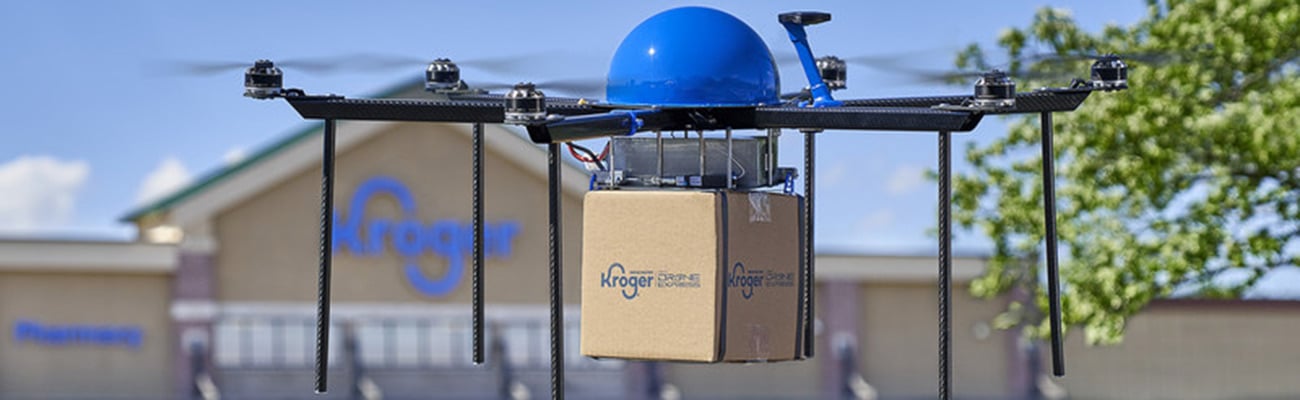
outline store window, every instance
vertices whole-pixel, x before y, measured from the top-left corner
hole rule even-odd
[[[345,342],[350,341],[355,344],[355,359],[366,369],[448,368],[472,368],[470,319],[455,317],[421,317],[417,318],[374,318],[336,319],[331,328],[330,366],[340,367],[343,360],[352,360]],[[249,316],[225,318],[216,323],[214,355],[217,366],[224,368],[300,368],[314,365],[315,321],[307,317],[298,318]],[[502,321],[488,321],[487,358],[492,360],[502,357],[514,368],[549,368],[549,322],[545,319],[511,319]],[[575,320],[566,324],[566,361],[569,367],[597,369],[622,367],[618,360],[593,360],[580,355],[579,326]]]
[[[314,365],[315,329],[315,320],[308,318],[245,317],[221,319],[214,327],[214,362],[221,367],[300,367]],[[330,364],[337,362],[342,346],[342,336],[334,335],[330,342]],[[330,328],[334,332],[339,332],[341,326],[336,323]]]

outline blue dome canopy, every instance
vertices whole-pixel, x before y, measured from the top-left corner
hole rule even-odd
[[[606,89],[606,102],[615,105],[655,105],[672,107],[747,106],[779,103],[779,75],[769,49],[757,33],[742,21],[722,11],[701,7],[683,7],[668,10],[655,15],[642,22],[627,35],[615,53],[611,62]]]

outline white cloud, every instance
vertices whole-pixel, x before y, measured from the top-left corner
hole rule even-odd
[[[188,184],[192,179],[192,175],[180,161],[174,157],[169,156],[163,159],[156,168],[146,175],[137,193],[137,203],[144,204],[159,199]]]
[[[232,165],[238,163],[242,161],[247,157],[247,152],[245,148],[239,147],[235,147],[228,150],[223,156],[223,161],[228,165]]]
[[[896,196],[908,193],[920,187],[926,183],[925,178],[925,169],[921,167],[912,165],[903,165],[894,170],[887,180],[886,185],[886,193],[892,196]]]
[[[915,246],[916,239],[911,237],[908,229],[897,224],[899,217],[894,210],[887,208],[882,208],[873,211],[856,220],[853,231],[847,244],[853,248],[864,251],[889,252],[908,251]]]
[[[830,166],[825,172],[821,173],[817,183],[824,185],[829,188],[838,186],[845,181],[849,174],[849,165],[845,162],[838,162]]]
[[[879,209],[865,216],[859,220],[857,225],[859,232],[870,234],[878,234],[889,229],[893,222],[894,218],[894,214],[890,211],[886,209]]]
[[[58,226],[70,220],[75,210],[76,197],[86,182],[91,169],[86,162],[77,160],[66,161],[47,156],[21,156],[0,166],[0,229],[8,231],[27,231]]]

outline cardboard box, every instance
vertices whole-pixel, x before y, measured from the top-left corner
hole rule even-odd
[[[801,199],[796,196],[761,192],[657,190],[653,191],[595,191],[585,195],[583,243],[581,352],[590,357],[708,362],[782,361],[801,358],[803,341],[800,270],[801,256]]]

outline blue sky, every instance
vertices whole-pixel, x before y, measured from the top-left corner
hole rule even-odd
[[[702,4],[725,10],[748,22],[776,52],[789,52],[790,45],[774,16],[779,12],[802,9],[830,10],[835,20],[809,29],[813,48],[818,54],[907,54],[904,63],[921,68],[949,68],[953,52],[968,42],[991,43],[1005,26],[1025,26],[1038,8],[1048,5],[1070,9],[1083,26],[1095,31],[1107,23],[1130,24],[1144,15],[1143,1],[1015,1],[972,7],[969,2],[797,2],[785,1],[607,2],[340,2],[318,1],[254,2],[6,2],[0,6],[0,43],[5,55],[0,71],[8,78],[1,103],[0,190],[0,235],[129,238],[134,232],[116,219],[142,201],[219,167],[305,124],[287,105],[243,99],[240,71],[202,77],[168,75],[167,61],[248,61],[258,58],[317,57],[369,52],[422,57],[473,57],[547,53],[525,74],[481,76],[500,81],[603,77],[613,50],[632,27],[654,13],[677,5]],[[930,252],[935,244],[924,232],[935,225],[934,185],[922,179],[922,171],[936,163],[933,134],[875,134],[830,132],[819,141],[819,243],[824,250],[849,251]],[[419,75],[418,70],[319,74],[289,73],[285,84],[317,91],[360,96]],[[964,92],[966,88],[910,84],[901,76],[854,67],[840,98]],[[955,149],[968,140],[985,140],[1003,134],[1005,123],[988,119],[975,133],[957,137]],[[801,166],[798,135],[790,132],[784,145],[784,165]],[[786,85],[798,85],[797,70],[783,69]],[[966,239],[957,244],[978,251],[983,241]]]

